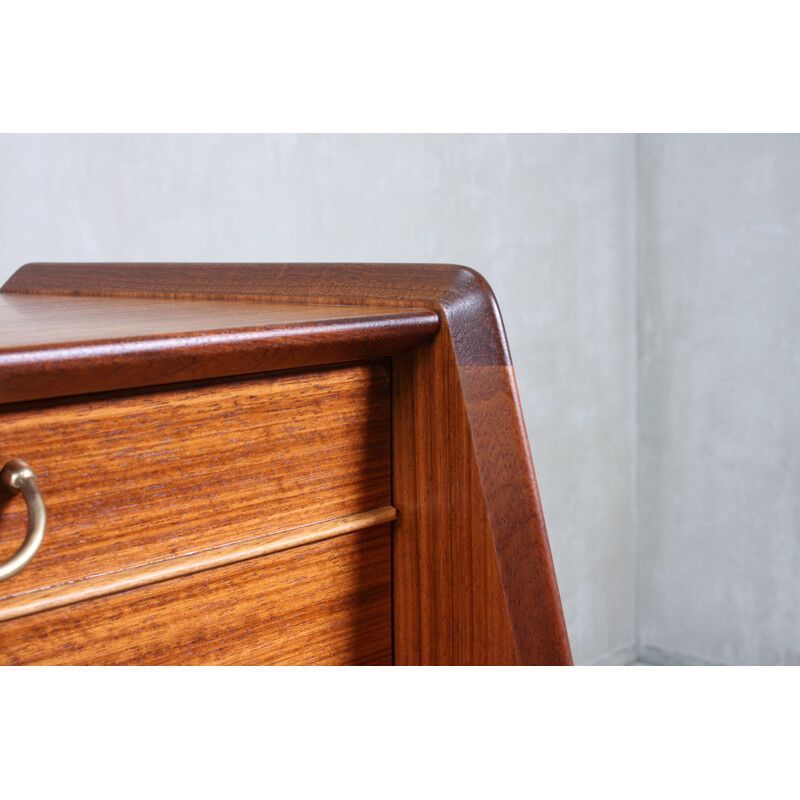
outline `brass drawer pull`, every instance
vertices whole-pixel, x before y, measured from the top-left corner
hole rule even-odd
[[[23,569],[33,559],[43,540],[46,524],[46,512],[43,499],[37,487],[35,473],[27,463],[19,459],[10,459],[0,471],[0,485],[13,493],[22,492],[28,506],[28,530],[23,544],[12,557],[0,565],[0,581],[11,577]]]

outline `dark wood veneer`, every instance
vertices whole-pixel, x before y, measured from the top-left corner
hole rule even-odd
[[[41,295],[1,294],[0,303],[3,337],[0,341],[0,403],[5,403],[162,384],[397,355],[431,337],[439,327],[437,315],[427,310],[219,301],[185,301],[157,298],[70,297]]]

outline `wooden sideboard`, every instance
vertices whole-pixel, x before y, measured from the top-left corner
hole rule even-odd
[[[31,466],[48,517],[44,538],[30,564],[0,583],[0,664],[571,664],[569,645],[511,361],[497,304],[487,282],[473,270],[453,265],[257,264],[28,264],[12,276],[0,292],[0,466],[19,458]],[[0,563],[15,555],[31,522],[30,497],[0,491]]]

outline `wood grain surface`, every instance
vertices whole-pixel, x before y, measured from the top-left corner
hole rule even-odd
[[[391,664],[391,554],[389,525],[375,528],[89,601],[4,622],[0,627],[0,664],[90,665],[94,664],[181,665],[204,664]]]
[[[404,264],[33,264],[21,268],[5,285],[2,292],[26,294],[81,295],[321,303],[424,308],[436,312],[442,325],[433,340],[393,359],[393,493],[398,515],[394,528],[394,594],[395,662],[400,663],[480,663],[571,664],[569,643],[514,376],[499,309],[488,283],[474,270],[455,265]],[[494,623],[506,619],[509,628]]]
[[[197,301],[190,304],[180,300],[1,294],[0,303],[0,403],[6,403],[234,375],[375,358],[397,354],[431,337],[439,327],[438,316],[427,310],[288,304],[269,304],[240,301]]]
[[[0,462],[18,456],[34,467],[48,513],[47,533],[38,554],[25,570],[0,584],[0,598],[103,574],[283,530],[390,505],[390,438],[389,375],[385,363],[376,362],[304,373],[273,373],[257,379],[81,399],[70,402],[0,409]],[[22,497],[0,494],[0,559],[8,558],[20,544],[26,528],[26,511]]]
[[[513,637],[497,564],[480,477],[472,453],[472,443],[461,393],[451,389],[458,386],[458,374],[450,349],[433,344],[424,346],[395,361],[393,376],[393,501],[398,509],[394,542],[394,610],[395,664],[449,664],[494,665],[513,664],[516,660]]]
[[[233,544],[222,545],[195,553],[74,581],[24,593],[0,600],[0,621],[11,619],[179,577],[324,540],[392,521],[396,518],[396,510],[389,505],[381,508],[254,538]]]

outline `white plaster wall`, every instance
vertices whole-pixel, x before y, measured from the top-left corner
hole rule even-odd
[[[635,141],[633,136],[189,135],[0,136],[0,282],[22,263],[37,260],[82,261],[366,261],[457,262],[479,269],[494,286],[504,317],[517,374],[576,663],[627,662],[635,656],[635,394]]]
[[[641,654],[650,660],[675,663],[800,664],[800,136],[666,135],[639,138],[639,238],[640,490],[639,633]]]

